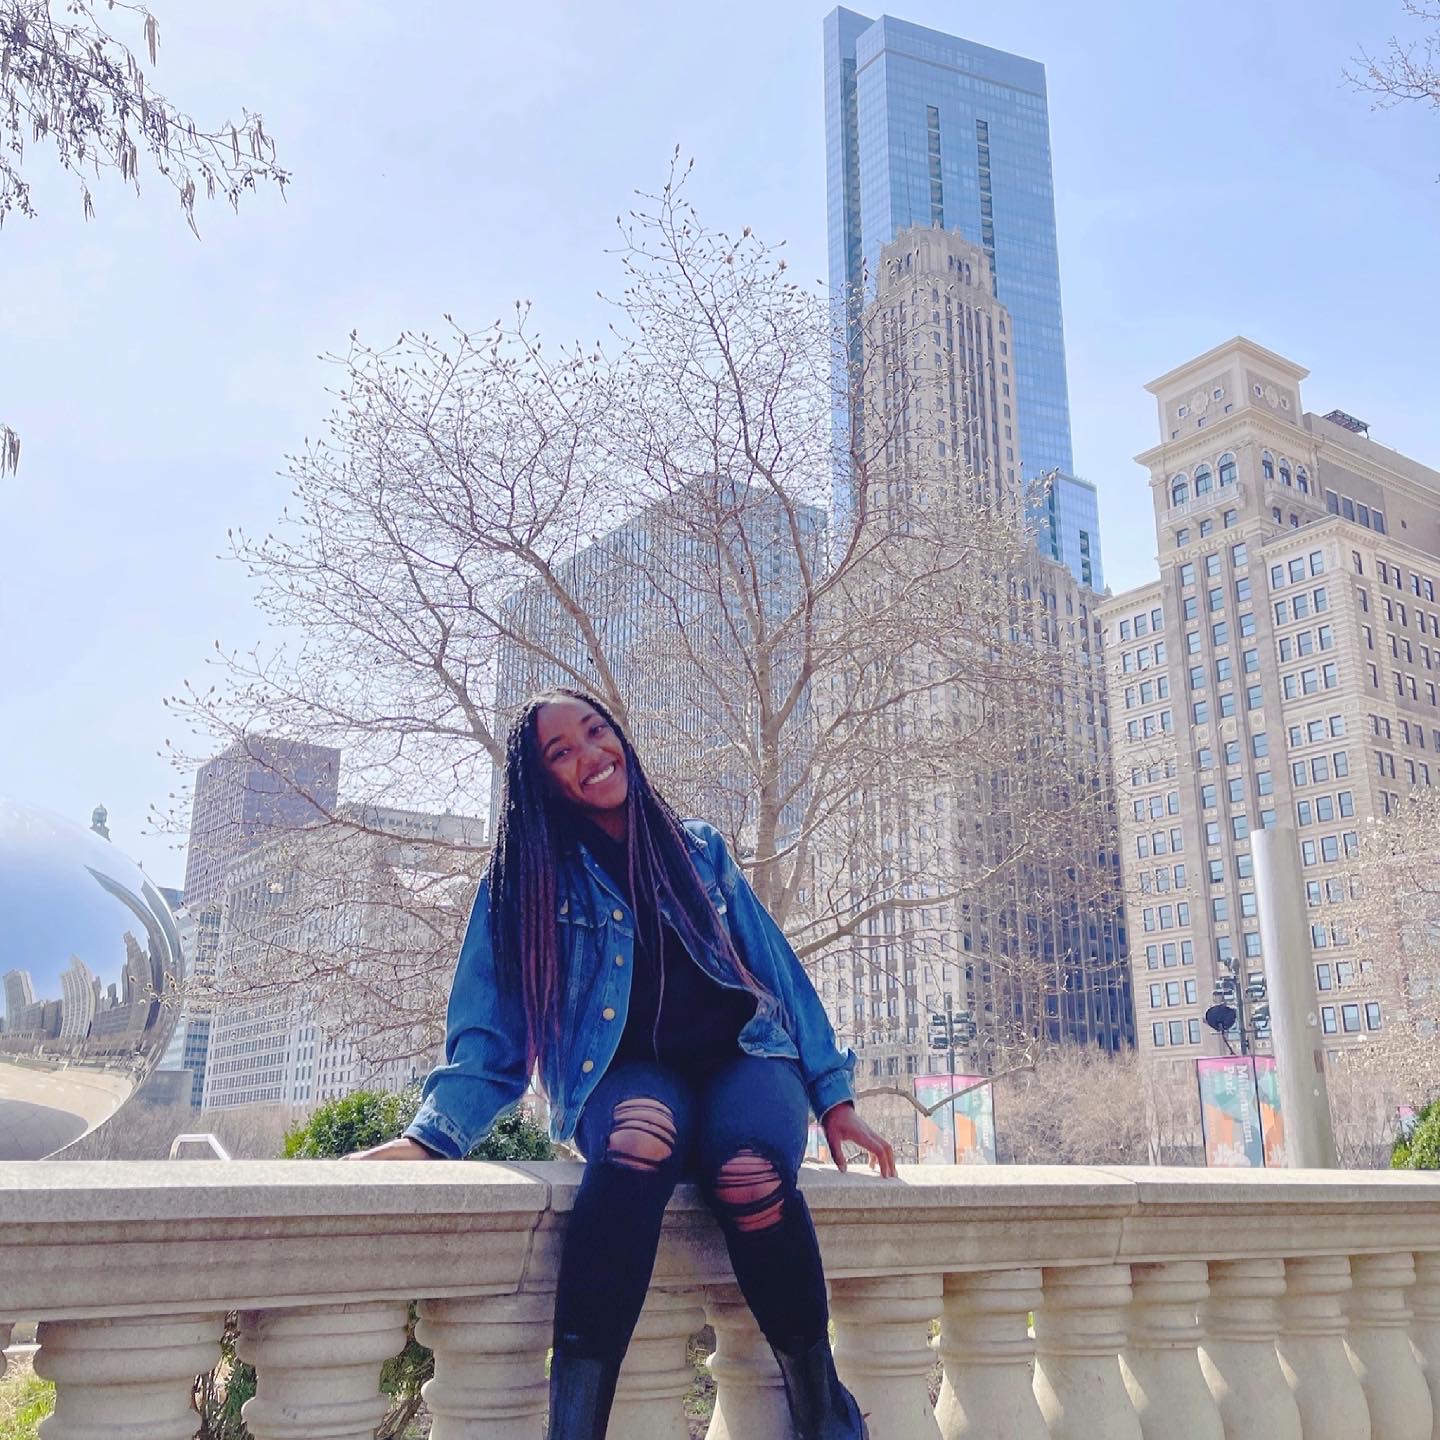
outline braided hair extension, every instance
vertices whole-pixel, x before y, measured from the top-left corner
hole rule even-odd
[[[689,838],[678,815],[650,781],[627,735],[604,703],[580,690],[557,686],[530,696],[521,706],[508,730],[498,824],[487,873],[493,943],[501,980],[519,981],[527,1023],[527,1066],[559,1042],[563,988],[557,944],[556,878],[565,842],[564,802],[550,788],[537,738],[537,714],[546,703],[571,699],[592,708],[609,726],[620,742],[626,765],[627,856],[631,894],[637,911],[651,915],[656,934],[646,938],[660,955],[661,900],[670,900],[670,912],[679,938],[693,955],[697,946],[718,953],[757,996],[766,993],[739,956],[696,871]]]

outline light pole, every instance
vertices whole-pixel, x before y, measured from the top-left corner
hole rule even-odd
[[[1204,1017],[1206,1023],[1218,1032],[1229,1046],[1228,1032],[1235,1030],[1238,1035],[1240,1055],[1253,1054],[1256,1040],[1268,1038],[1270,1031],[1270,1015],[1267,986],[1264,976],[1251,980],[1244,975],[1239,958],[1232,956],[1218,960],[1225,972],[1216,979],[1212,992],[1213,1003],[1207,1010]]]

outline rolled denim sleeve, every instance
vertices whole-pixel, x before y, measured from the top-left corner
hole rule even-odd
[[[488,886],[483,881],[476,897],[455,972],[448,1003],[444,1061],[430,1072],[423,1084],[420,1109],[403,1134],[447,1158],[462,1159],[485,1137],[497,1118],[519,1101],[527,1084],[525,1016],[517,985],[499,980],[492,943]]]
[[[759,978],[774,978],[787,1027],[798,1051],[802,1072],[817,1119],[836,1105],[854,1099],[853,1074],[856,1062],[853,1052],[839,1048],[833,1026],[809,976],[783,932],[762,903],[731,856],[719,832],[707,827],[719,882],[726,897],[732,938]],[[762,965],[754,952],[758,944],[769,963]]]

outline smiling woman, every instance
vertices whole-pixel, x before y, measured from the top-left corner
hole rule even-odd
[[[553,1138],[575,1141],[589,1162],[566,1229],[556,1296],[550,1427],[551,1440],[595,1440],[604,1435],[618,1372],[649,1286],[665,1207],[681,1178],[695,1179],[723,1229],[738,1283],[778,1360],[797,1434],[819,1440],[849,1440],[867,1433],[855,1402],[836,1375],[828,1341],[826,1288],[813,1224],[796,1182],[812,1109],[842,1167],[846,1140],[869,1150],[885,1176],[895,1176],[892,1148],[854,1112],[851,1055],[839,1051],[827,1016],[797,957],[744,878],[713,826],[680,819],[650,782],[628,738],[604,704],[578,691],[554,689],[526,701],[508,734],[501,819],[489,870],[479,890],[450,996],[445,1061],[426,1079],[421,1109],[403,1137],[359,1154],[364,1159],[461,1158],[520,1097],[536,1065],[550,1102]]]

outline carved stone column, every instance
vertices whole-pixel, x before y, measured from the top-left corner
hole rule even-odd
[[[1211,1262],[1209,1275],[1210,1297],[1204,1313],[1204,1333],[1199,1350],[1201,1367],[1224,1422],[1226,1440],[1301,1440],[1301,1423],[1297,1405],[1281,1369],[1275,1347],[1279,1326],[1278,1301],[1285,1291],[1285,1265],[1279,1258]]]
[[[1146,1440],[1223,1440],[1224,1426],[1199,1364],[1198,1349],[1203,1334],[1199,1314],[1209,1295],[1207,1267],[1203,1260],[1139,1265],[1131,1267],[1132,1300],[1126,1347],[1119,1360],[1122,1376]]]
[[[1429,1390],[1409,1340],[1411,1314],[1406,1302],[1406,1291],[1415,1284],[1416,1274],[1412,1255],[1405,1252],[1352,1258],[1353,1289],[1348,1340],[1351,1358],[1369,1407],[1373,1440],[1432,1440],[1434,1413]]]
[[[1286,1260],[1286,1294],[1281,1304],[1282,1328],[1276,1347],[1281,1368],[1299,1409],[1305,1440],[1370,1440],[1371,1432],[1368,1405],[1349,1361],[1344,1339],[1348,1324],[1343,1301],[1351,1288],[1350,1261],[1345,1255]]]
[[[705,1316],[716,1335],[716,1347],[706,1365],[716,1384],[716,1403],[705,1440],[791,1440],[792,1433],[782,1379],[773,1355],[737,1286],[709,1288],[705,1295]]]
[[[1434,1440],[1440,1440],[1440,1253],[1431,1252],[1415,1254],[1417,1282],[1411,1296],[1413,1316],[1411,1331],[1412,1342],[1421,1361],[1430,1391],[1434,1416]]]
[[[554,1296],[550,1292],[422,1301],[415,1338],[434,1352],[436,1373],[421,1389],[432,1418],[431,1440],[541,1440],[547,1404],[546,1357],[551,1338]]]
[[[196,1377],[219,1361],[222,1314],[197,1314],[176,1316],[40,1323],[34,1371],[57,1386],[54,1415],[43,1423],[45,1440],[193,1440],[199,1423],[191,1402]]]
[[[871,1440],[933,1440],[940,1434],[927,1387],[933,1358],[929,1345],[929,1325],[942,1309],[942,1283],[939,1274],[835,1280],[830,1287],[835,1329],[835,1357],[838,1370],[866,1416]]]
[[[378,1386],[382,1363],[400,1353],[406,1342],[407,1305],[388,1301],[286,1310],[248,1312],[243,1315],[236,1349],[257,1370],[257,1393],[242,1406],[242,1416],[255,1440],[373,1440],[374,1431],[389,1407]]]
[[[1125,1315],[1131,1300],[1130,1268],[1124,1264],[1044,1269],[1043,1300],[1035,1315],[1036,1349],[1034,1391],[1053,1440],[1143,1440],[1141,1428],[1119,1368],[1119,1355],[1125,1344]]]
[[[943,1381],[936,1405],[936,1417],[943,1440],[987,1440],[995,1435],[1010,1440],[1048,1440],[1049,1433],[1031,1385],[1035,1344],[1029,1333],[1029,1315],[1041,1307],[1042,1279],[1039,1268],[945,1275],[941,1334],[932,1343],[942,1359]]]
[[[694,1369],[688,1355],[687,1342],[705,1323],[699,1292],[652,1290],[647,1298],[620,1373],[610,1425],[610,1434],[628,1440],[688,1440],[689,1433],[682,1402],[694,1381]]]

